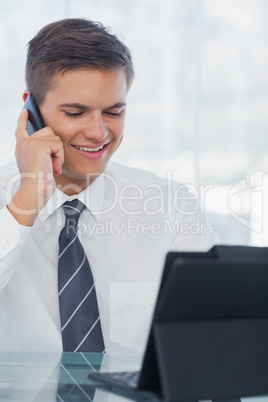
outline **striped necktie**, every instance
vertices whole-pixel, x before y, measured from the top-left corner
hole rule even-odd
[[[66,217],[65,225],[60,234],[59,240],[58,280],[60,313],[63,347],[63,351],[104,353],[105,349],[102,333],[96,293],[94,282],[90,266],[84,250],[78,237],[78,222],[85,205],[77,199],[69,202],[65,202],[62,206]]]
[[[95,357],[94,359],[94,363],[90,362],[87,356],[82,352],[76,358],[76,362],[79,363],[73,366],[70,363],[70,359],[63,354],[60,366],[60,371],[57,394],[57,398],[55,402],[73,402],[78,401],[93,402],[95,394],[95,386],[87,383],[84,379],[88,374],[90,372],[98,372],[101,364],[101,357],[97,364]],[[101,395],[101,399],[97,398],[103,402],[107,401],[106,392]],[[98,385],[98,389],[96,395],[103,387]]]

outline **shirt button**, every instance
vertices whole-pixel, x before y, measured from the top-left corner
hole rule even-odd
[[[11,238],[9,236],[5,235],[3,236],[2,237],[2,243],[6,245],[9,245],[11,242]]]

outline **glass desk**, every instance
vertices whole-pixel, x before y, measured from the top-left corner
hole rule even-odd
[[[0,402],[59,402],[80,401],[109,402],[142,401],[150,402],[161,401],[157,397],[152,394],[146,394],[115,392],[108,387],[102,386],[88,379],[89,372],[96,371],[135,371],[140,369],[142,357],[133,355],[106,355],[83,353],[71,353],[19,352],[0,352]],[[242,398],[242,402],[268,402],[268,396]],[[236,399],[228,402],[240,402],[240,399]]]
[[[124,355],[120,356],[83,353],[66,353],[24,352],[0,352],[0,401],[25,402],[23,401],[31,402],[35,401],[42,402],[75,401],[114,402],[133,401],[151,401],[160,400],[151,395],[145,396],[134,393],[130,395],[122,393],[117,394],[107,387],[101,386],[88,379],[89,372],[96,371],[135,371],[140,369],[142,357],[133,355]]]

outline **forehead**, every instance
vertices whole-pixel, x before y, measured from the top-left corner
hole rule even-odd
[[[120,69],[110,70],[102,70],[83,69],[79,70],[73,70],[62,73],[57,73],[53,78],[52,84],[46,93],[43,104],[54,106],[66,103],[78,103],[93,107],[108,107],[112,104],[119,102],[126,103],[127,94],[128,90],[127,85],[127,80],[125,71]]]
[[[52,79],[50,87],[48,92],[57,92],[69,93],[71,90],[75,92],[88,92],[94,92],[94,89],[99,90],[107,89],[107,92],[112,91],[123,91],[127,90],[127,79],[125,71],[120,69],[108,70],[100,69],[102,70],[88,69],[81,69],[77,70],[73,70],[57,73]]]

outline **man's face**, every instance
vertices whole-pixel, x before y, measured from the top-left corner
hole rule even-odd
[[[68,71],[64,75],[58,74],[53,81],[53,85],[46,95],[40,109],[45,125],[51,127],[54,133],[60,137],[63,143],[65,161],[62,168],[62,174],[54,176],[58,186],[64,191],[64,187],[68,188],[68,193],[72,193],[71,187],[72,183],[77,190],[77,185],[82,191],[89,183],[89,175],[93,179],[103,172],[111,156],[119,146],[123,137],[127,91],[126,74],[120,69],[112,71],[100,70],[82,70]]]

